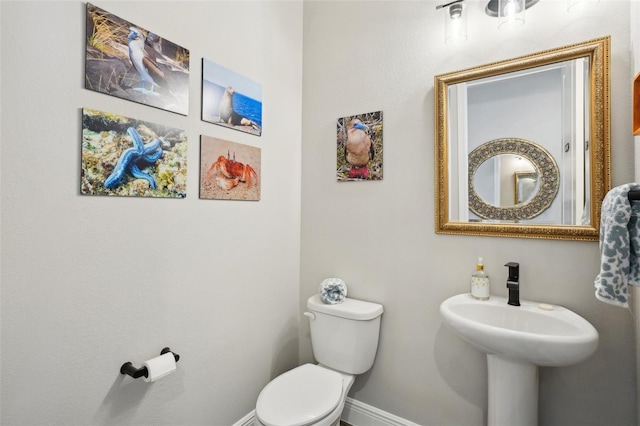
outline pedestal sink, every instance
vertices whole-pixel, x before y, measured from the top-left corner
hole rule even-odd
[[[572,311],[561,306],[544,304],[520,300],[521,306],[508,306],[506,298],[493,296],[487,301],[479,301],[467,293],[453,296],[441,303],[440,311],[446,325],[465,341],[487,354],[488,370],[488,426],[537,426],[538,410],[538,366],[560,367],[577,363],[589,357],[596,349],[598,342],[598,332],[588,321]]]

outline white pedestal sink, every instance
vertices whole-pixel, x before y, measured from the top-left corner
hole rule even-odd
[[[598,342],[598,331],[586,320],[577,314],[561,306],[543,304],[520,300],[521,306],[508,306],[506,298],[493,296],[487,301],[476,300],[469,293],[452,296],[441,304],[440,311],[446,325],[467,342],[487,354],[488,370],[488,426],[537,426],[538,408],[538,366],[565,366],[577,363],[589,357],[596,349]]]

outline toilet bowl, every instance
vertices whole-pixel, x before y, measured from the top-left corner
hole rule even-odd
[[[310,312],[304,312],[310,321],[310,333],[313,352],[318,364],[304,364],[277,377],[267,384],[259,395],[256,405],[254,425],[259,426],[338,426],[348,393],[355,380],[355,375],[364,373],[372,367],[377,350],[381,316],[384,308],[380,304],[345,298],[343,302],[335,305],[324,304],[316,294],[308,299],[307,306]]]
[[[338,426],[348,393],[355,380],[355,376],[350,374],[338,372],[322,365],[304,364],[285,373],[273,380],[261,391],[256,404],[255,426]]]

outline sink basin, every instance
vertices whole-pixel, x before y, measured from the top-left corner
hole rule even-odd
[[[522,426],[538,426],[538,366],[560,367],[580,362],[590,356],[596,349],[598,342],[598,331],[585,319],[567,308],[520,300],[521,306],[509,306],[505,297],[492,296],[488,301],[479,301],[468,293],[452,296],[440,304],[440,311],[445,323],[461,338],[486,354],[488,378],[488,397],[487,426],[517,425]]]
[[[540,366],[567,366],[581,361],[589,357],[596,349],[598,342],[598,332],[588,321],[572,311],[561,306],[541,304],[527,301],[521,301],[521,307],[508,305],[506,298],[493,296],[487,301],[478,301],[468,293],[453,296],[443,302],[440,307],[441,314],[446,324],[454,330],[461,338],[487,354],[495,354],[517,361],[527,362]]]

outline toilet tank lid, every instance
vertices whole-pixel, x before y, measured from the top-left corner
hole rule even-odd
[[[370,320],[380,316],[383,312],[383,306],[377,303],[363,301],[349,298],[345,298],[343,302],[339,304],[324,304],[317,293],[308,299],[307,306],[310,310],[348,319],[357,320]]]

